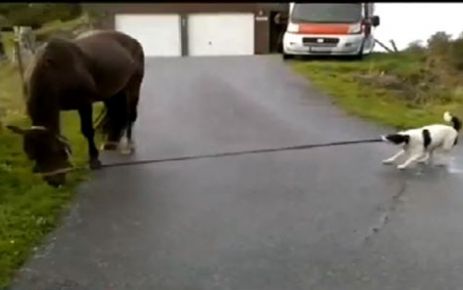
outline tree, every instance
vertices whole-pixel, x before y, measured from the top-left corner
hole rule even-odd
[[[460,71],[463,71],[463,38],[459,38],[455,40],[454,40],[451,44],[449,52],[449,60],[451,65],[456,69]]]
[[[445,57],[449,51],[450,44],[451,40],[451,35],[443,31],[439,31],[434,34],[429,38],[427,42],[428,44],[428,48],[431,54],[436,56]]]
[[[409,43],[405,51],[413,53],[421,53],[425,52],[425,48],[422,41],[420,40],[416,40],[410,43]]]

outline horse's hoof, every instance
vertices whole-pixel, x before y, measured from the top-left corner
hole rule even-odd
[[[102,149],[102,150],[107,151],[113,151],[117,150],[118,144],[114,142],[110,142],[103,144]]]
[[[135,151],[135,145],[132,143],[126,143],[125,146],[121,146],[120,151],[121,154],[126,155],[130,155],[134,153]]]
[[[133,152],[134,151],[130,148],[124,148],[120,150],[120,153],[123,155],[131,155]]]
[[[94,170],[99,169],[102,167],[102,164],[100,160],[96,159],[95,160],[91,160],[89,163],[90,169]]]

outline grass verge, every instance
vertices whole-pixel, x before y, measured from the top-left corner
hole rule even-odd
[[[445,110],[449,110],[463,118],[463,100],[460,87],[454,84],[446,90],[447,96],[437,96],[438,92],[428,89],[422,93],[431,96],[424,102],[418,102],[414,99],[409,99],[409,92],[401,87],[402,83],[417,75],[425,69],[426,62],[422,55],[409,53],[400,53],[398,54],[373,54],[361,61],[326,60],[310,61],[295,61],[292,65],[297,72],[309,79],[314,86],[330,95],[336,104],[351,114],[386,125],[400,129],[418,126],[435,122],[442,122],[442,115]],[[391,77],[387,80],[384,76]]]
[[[22,150],[22,142],[19,136],[9,132],[5,127],[0,127],[0,254],[0,289],[5,288],[10,282],[15,272],[45,237],[56,225],[63,210],[67,208],[78,183],[86,179],[86,171],[75,172],[69,175],[68,185],[59,189],[51,188],[38,177],[31,172],[31,163],[25,156]],[[18,74],[13,67],[0,67],[0,90],[1,94],[0,103],[6,107],[6,113],[2,120],[3,124],[10,123],[27,126],[29,122],[22,112],[21,93]],[[67,112],[62,114],[63,133],[70,139],[74,153],[74,161],[77,166],[85,164],[87,158],[86,153],[86,141],[80,133],[79,120],[76,112]]]
[[[0,203],[0,289],[4,289],[10,284],[14,274],[39,245],[44,238],[58,223],[61,215],[69,206],[77,185],[88,177],[88,171],[83,170],[69,174],[67,185],[58,189],[50,187],[31,171],[32,164],[26,157],[22,150],[22,141],[20,137],[10,132],[5,128],[5,124],[13,124],[25,126],[29,126],[29,120],[25,115],[19,75],[17,68],[10,64],[5,63],[0,65]],[[72,146],[75,166],[85,165],[87,160],[87,144],[80,132],[80,126],[77,112],[62,112],[61,118],[63,134],[70,139]],[[77,20],[65,27],[76,24]],[[46,27],[56,27],[56,23]]]

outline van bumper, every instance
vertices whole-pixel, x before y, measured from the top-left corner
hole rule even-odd
[[[294,55],[358,55],[363,48],[362,44],[365,38],[364,35],[359,34],[357,35],[319,35],[297,34],[285,32],[283,39],[283,50],[285,54]],[[303,44],[303,38],[315,38],[319,39],[328,38],[334,38],[338,39],[338,42],[334,44],[320,43]]]

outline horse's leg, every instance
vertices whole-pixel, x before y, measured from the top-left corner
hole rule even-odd
[[[112,132],[106,128],[103,131],[106,139],[101,147],[101,150],[110,151],[116,150],[117,148],[118,143],[116,142],[110,141]],[[104,101],[105,108],[106,110],[106,114],[105,119],[109,119],[105,121],[108,122],[113,119],[114,114],[113,110],[114,110],[112,105],[113,99],[115,96],[112,97]],[[109,124],[105,124],[106,127]]]
[[[123,90],[105,101],[106,111],[106,122],[107,122],[105,131],[106,139],[102,149],[108,151],[112,151],[117,149],[120,142],[120,139],[125,122],[124,121],[125,119],[124,114],[126,94]]]
[[[127,139],[121,151],[122,154],[128,154],[132,153],[135,149],[135,145],[133,139],[133,126],[138,116],[138,112],[137,110],[140,92],[140,89],[143,75],[135,75],[131,81],[127,88],[127,95],[126,93],[127,99],[128,117],[126,129],[125,134]]]
[[[94,130],[92,122],[92,116],[93,112],[92,108],[92,104],[88,104],[80,108],[79,111],[81,126],[81,132],[86,138],[88,142],[88,153],[90,158],[89,163],[91,169],[97,169],[101,167],[101,163],[99,159],[99,153],[96,147],[94,139]]]

